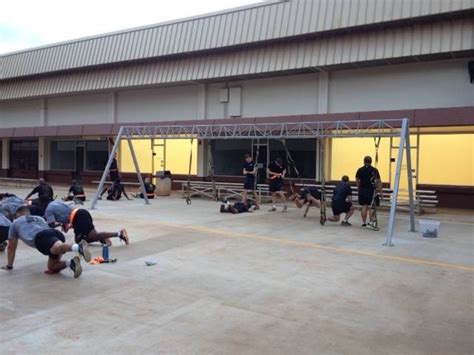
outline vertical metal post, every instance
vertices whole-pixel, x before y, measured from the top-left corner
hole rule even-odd
[[[145,202],[145,204],[149,204],[149,200],[147,194],[142,177],[136,157],[132,142],[130,137],[128,133],[125,134],[127,140],[130,151],[135,168],[138,178],[140,184],[140,188],[143,194]]]
[[[96,204],[100,194],[101,193],[111,165],[119,146],[122,134],[123,134],[123,125],[120,129],[113,146],[112,150],[109,155],[109,158],[103,173],[96,193],[91,204],[90,209],[95,209]]]
[[[414,190],[413,186],[412,167],[411,155],[410,136],[409,128],[407,121],[406,130],[406,161],[407,165],[408,183],[409,204],[410,222],[410,232],[415,232],[415,226],[414,203]],[[416,149],[419,149],[418,145]]]
[[[382,245],[389,246],[393,246],[392,239],[395,220],[395,215],[397,204],[398,195],[402,164],[403,156],[403,151],[405,146],[408,128],[408,119],[404,118],[402,122],[402,127],[400,133],[400,139],[397,158],[396,164],[395,177],[394,181],[393,190],[391,202],[391,207],[389,213],[389,218],[385,244]]]

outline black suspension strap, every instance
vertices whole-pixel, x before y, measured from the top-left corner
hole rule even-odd
[[[320,225],[324,225],[326,221],[326,184],[324,170],[325,158],[324,141],[323,139],[319,139],[320,153],[320,166],[319,168],[321,184],[321,198],[320,221]]]
[[[292,181],[291,174],[291,169],[293,169],[297,178],[300,180],[300,184],[304,187],[304,185],[303,181],[294,161],[288,148],[285,139],[281,139],[281,141],[286,153],[286,157],[288,168],[288,179],[290,187],[291,194],[293,195],[295,194]]]
[[[259,152],[260,150],[259,139],[257,139],[257,143],[255,157],[255,164],[254,187],[254,191],[257,191],[258,179],[259,165]],[[254,202],[257,203],[257,201]]]
[[[375,153],[375,167],[377,167],[379,159],[379,148],[381,140],[382,137],[380,136],[378,137],[374,137]]]
[[[212,193],[215,200],[218,201],[219,197],[218,196],[215,179],[214,170],[214,166],[212,152],[212,148],[211,141],[209,141],[208,144],[208,175],[211,180],[212,184]]]
[[[186,202],[189,206],[191,203],[191,174],[192,166],[193,146],[193,138],[191,138],[191,145],[190,150],[189,165],[188,174],[187,185],[187,189]]]

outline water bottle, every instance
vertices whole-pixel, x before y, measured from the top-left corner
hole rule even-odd
[[[102,250],[102,256],[104,260],[104,262],[108,262],[109,260],[109,247],[105,244],[104,243]]]

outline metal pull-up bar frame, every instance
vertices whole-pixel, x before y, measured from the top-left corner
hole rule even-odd
[[[358,120],[268,123],[225,123],[186,125],[163,125],[155,124],[135,126],[122,126],[117,135],[115,142],[99,184],[97,192],[91,204],[91,209],[94,209],[104,185],[114,156],[118,149],[119,142],[123,139],[127,141],[146,205],[149,203],[132,142],[135,139],[198,139],[202,140],[231,139],[305,139],[341,138],[394,137],[400,138],[394,183],[385,245],[392,246],[392,239],[402,166],[403,155],[406,151],[406,157],[410,214],[410,231],[415,232],[413,184],[412,177],[410,141],[409,136],[409,121],[406,117],[402,119],[376,120]]]

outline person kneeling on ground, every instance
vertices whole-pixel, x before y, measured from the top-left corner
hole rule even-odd
[[[108,232],[97,232],[95,228],[91,214],[85,209],[72,208],[64,202],[56,201],[52,201],[48,206],[45,212],[45,218],[50,227],[62,226],[63,230],[66,232],[72,227],[74,230],[76,244],[78,243],[83,239],[89,243],[96,242],[100,242],[104,244],[111,245],[110,238],[118,238],[127,245],[130,243],[126,229],[122,229],[118,232],[114,233]]]
[[[63,199],[63,201],[73,201],[77,204],[83,204],[84,201],[86,201],[86,196],[83,188],[77,180],[72,180],[72,182],[67,195]]]
[[[99,197],[99,199],[101,199],[103,194],[107,191],[107,200],[114,201],[120,200],[120,199],[123,193],[127,199],[127,200],[131,200],[127,194],[125,190],[125,186],[122,184],[120,179],[118,179],[108,188],[106,187],[101,193]]]
[[[237,202],[233,204],[228,203],[227,201],[226,203],[221,205],[220,209],[220,213],[229,213],[236,214],[248,212],[252,212],[251,210],[252,208],[256,209],[257,206],[253,201],[249,200],[245,201],[247,202]]]
[[[60,231],[49,228],[44,219],[38,216],[31,216],[28,206],[21,206],[17,212],[17,217],[11,225],[9,229],[7,253],[7,264],[1,268],[7,270],[12,270],[13,266],[19,239],[29,246],[35,248],[43,254],[49,257],[47,266],[48,268],[47,273],[57,273],[69,267],[74,272],[74,278],[78,278],[82,272],[82,268],[80,262],[78,255],[67,261],[61,261],[62,255],[68,252],[78,252],[84,259],[88,263],[91,259],[91,255],[88,249],[87,242],[83,241],[78,244],[70,244],[65,242],[65,237]]]
[[[144,185],[145,189],[148,199],[154,199],[155,193],[155,186],[151,181],[149,177],[146,177],[144,181]],[[137,198],[144,198],[143,192],[139,192],[131,196]]]
[[[331,204],[333,213],[333,216],[326,219],[332,222],[339,222],[341,213],[345,213],[345,219],[341,223],[342,226],[352,226],[348,221],[354,212],[354,207],[351,202],[352,190],[349,184],[349,177],[345,175],[342,177],[341,182],[337,184],[334,190]]]
[[[306,187],[302,189],[301,188],[300,192],[295,194],[290,197],[290,200],[293,200],[298,208],[302,208],[306,203],[308,203],[312,206],[316,206],[318,208],[322,207],[321,206],[321,194],[319,190],[315,187]]]

